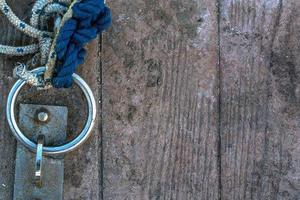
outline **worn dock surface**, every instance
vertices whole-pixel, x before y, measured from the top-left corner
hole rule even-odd
[[[87,47],[89,52],[86,63],[77,71],[91,86],[97,99],[98,113],[97,124],[93,135],[85,145],[78,150],[66,156],[65,169],[65,200],[84,200],[167,199],[248,200],[252,199],[265,200],[291,200],[300,199],[300,34],[300,1],[295,0],[143,0],[113,0],[107,2],[113,13],[113,26],[99,39],[94,41]],[[26,59],[0,55],[0,200],[12,200],[13,188],[16,142],[10,133],[5,116],[5,108],[7,95],[13,83],[12,70],[15,62]],[[68,132],[70,139],[84,125],[82,119],[86,116],[84,100],[76,89],[33,93],[32,90],[24,90],[19,102],[69,106]],[[0,43],[15,45],[28,44],[32,41],[13,29],[0,13]],[[33,0],[8,0],[16,14],[24,19],[29,15]]]

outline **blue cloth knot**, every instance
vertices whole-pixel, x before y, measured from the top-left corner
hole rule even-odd
[[[90,41],[96,38],[98,34],[105,30],[110,26],[111,22],[111,13],[109,9],[105,5],[103,0],[83,0],[79,2],[74,4],[72,8],[73,14],[72,18],[66,21],[61,29],[57,38],[55,50],[57,55],[57,61],[56,65],[55,74],[52,81],[53,86],[57,88],[69,88],[72,84],[72,75],[76,69],[78,65],[83,64],[86,52],[83,46]]]

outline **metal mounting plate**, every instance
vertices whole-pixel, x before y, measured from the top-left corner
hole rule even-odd
[[[63,196],[64,163],[63,159],[47,157],[43,157],[43,169],[44,173],[43,178],[43,187],[39,188],[34,185],[35,181],[34,177],[35,171],[35,154],[31,152],[21,144],[18,142],[17,148],[14,191],[14,200],[61,200]],[[35,105],[29,104],[20,104],[19,119],[20,128],[34,141],[36,141],[38,134],[44,134],[45,138],[45,145],[59,145],[65,142],[66,138],[67,119],[68,111],[66,107],[58,106]],[[42,122],[37,119],[37,116],[40,111],[48,113],[49,117],[46,122]]]

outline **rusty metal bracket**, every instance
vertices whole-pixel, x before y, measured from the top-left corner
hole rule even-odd
[[[43,157],[43,169],[42,184],[39,188],[36,184],[35,170],[35,154],[18,142],[17,148],[14,189],[14,200],[30,200],[34,199],[45,200],[59,200],[63,199],[64,162],[62,157]],[[62,145],[66,140],[67,115],[68,111],[66,107],[58,106],[33,105],[31,104],[20,104],[19,119],[19,124],[24,133],[28,133],[27,137],[31,138],[32,140],[36,142],[39,135],[44,135],[44,141],[46,145]]]

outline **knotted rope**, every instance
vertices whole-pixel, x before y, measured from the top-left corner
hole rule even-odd
[[[32,59],[25,64],[19,64],[15,69],[14,74],[27,82],[40,88],[46,88],[52,85],[57,88],[66,88],[71,86],[72,82],[72,76],[78,65],[82,64],[86,53],[84,47],[88,42],[97,37],[97,35],[108,28],[111,22],[111,16],[110,11],[105,5],[103,0],[37,0],[32,9],[32,13],[30,21],[30,25],[20,20],[12,11],[4,0],[0,0],[0,8],[3,13],[16,28],[28,35],[37,39],[39,43],[20,47],[16,47],[0,45],[0,53],[19,56],[36,53]],[[46,66],[46,71],[43,79],[27,70],[28,67],[42,66]],[[49,31],[47,25],[51,18],[54,18],[54,28],[53,32]]]

